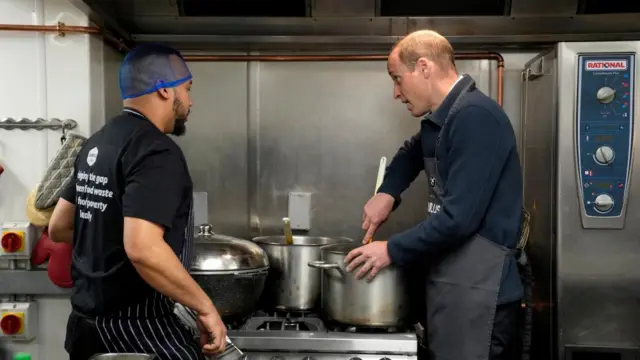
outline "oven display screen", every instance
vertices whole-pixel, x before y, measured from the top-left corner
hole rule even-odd
[[[594,141],[599,142],[612,142],[614,138],[614,136],[612,135],[594,135],[593,138]]]
[[[593,188],[602,189],[607,189],[611,188],[611,184],[603,182],[595,182],[592,184]]]

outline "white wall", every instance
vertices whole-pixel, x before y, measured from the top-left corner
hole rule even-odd
[[[113,50],[104,46],[100,39],[86,35],[69,34],[63,38],[53,34],[14,32],[0,32],[0,118],[46,118],[74,119],[79,125],[73,131],[86,136],[93,132],[104,123],[105,114],[113,115],[114,107],[119,109],[117,87],[117,73],[114,69],[122,58]],[[48,163],[55,155],[60,145],[60,132],[48,130],[40,131],[0,130],[0,163],[6,170],[0,177],[0,222],[15,221],[26,221],[25,202],[28,193],[40,179]],[[28,344],[13,343],[8,345],[13,350],[30,352],[34,360],[56,360],[69,359],[63,348],[67,318],[70,310],[69,299],[65,298],[39,298],[39,319],[36,339]],[[59,20],[68,25],[87,26],[88,17],[65,0],[0,0],[0,24],[56,24]]]

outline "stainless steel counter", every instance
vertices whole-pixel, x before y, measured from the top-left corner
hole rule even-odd
[[[402,331],[398,332],[390,329],[358,329],[326,324],[319,318],[313,315],[295,316],[291,314],[279,315],[261,313],[245,321],[243,325],[228,331],[228,335],[235,345],[247,355],[247,360],[383,360],[417,360],[418,345],[415,333],[410,331]]]
[[[332,332],[275,331],[240,331],[229,331],[228,335],[238,348],[245,352],[258,351],[311,352],[362,353],[408,355],[415,355],[417,351],[417,341],[414,333],[389,333],[379,334]]]

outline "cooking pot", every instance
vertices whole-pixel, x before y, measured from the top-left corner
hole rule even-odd
[[[94,355],[88,360],[152,360],[156,358],[155,355],[135,353],[107,353]]]
[[[201,225],[194,242],[194,256],[190,268],[190,273],[211,299],[220,315],[226,319],[248,316],[257,310],[268,273],[269,263],[266,253],[258,246],[250,241],[228,236],[213,233],[211,225]]]
[[[321,248],[321,261],[310,261],[307,266],[323,270],[321,293],[322,313],[330,320],[349,325],[367,327],[402,327],[406,325],[409,318],[409,298],[407,294],[405,275],[400,269],[390,266],[379,271],[376,276],[370,283],[364,278],[356,281],[355,276],[360,267],[356,268],[352,273],[347,273],[344,259],[347,254],[361,245],[357,243],[327,245]]]
[[[307,264],[312,261],[321,260],[320,249],[323,245],[334,244],[352,243],[353,239],[337,237],[327,237],[293,236],[293,244],[287,245],[284,236],[264,236],[252,239],[268,254],[270,269],[265,288],[263,299],[265,306],[282,310],[297,311],[313,310],[319,304],[321,271],[314,268],[310,268]]]

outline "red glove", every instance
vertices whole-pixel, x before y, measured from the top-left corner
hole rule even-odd
[[[64,243],[54,243],[50,238],[48,234],[48,228],[45,228],[40,238],[35,245],[31,255],[31,263],[36,266],[40,265],[49,260],[48,267],[48,275],[51,281],[56,285],[63,288],[71,288],[73,284],[71,273],[72,245]]]

